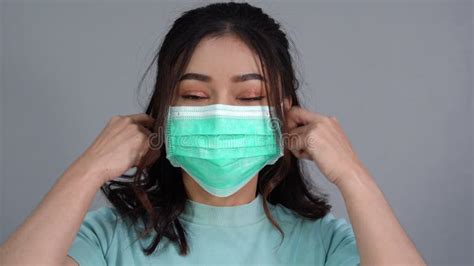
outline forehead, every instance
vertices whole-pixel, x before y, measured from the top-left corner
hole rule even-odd
[[[226,35],[217,37],[202,39],[196,47],[186,68],[185,72],[196,72],[210,75],[216,78],[227,78],[238,74],[251,73],[257,73],[262,74],[259,57],[240,39],[232,35]]]

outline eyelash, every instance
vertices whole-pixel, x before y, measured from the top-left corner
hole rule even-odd
[[[196,100],[204,99],[207,97],[202,97],[194,95],[182,95],[184,96],[180,96],[185,99],[189,99]]]
[[[202,97],[194,95],[185,95],[181,97],[185,99],[197,100],[206,99],[206,97]],[[261,100],[266,97],[264,96],[258,96],[260,97],[245,98],[241,98],[238,100],[247,101],[257,101]]]

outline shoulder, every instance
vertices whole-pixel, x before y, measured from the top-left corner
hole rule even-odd
[[[318,218],[310,218],[302,216],[295,211],[286,207],[281,204],[270,204],[272,213],[280,222],[285,223],[289,223],[293,224],[296,222],[301,223],[301,225],[317,228],[327,227],[329,225],[338,225],[347,224],[346,220],[342,218],[336,219],[333,214],[329,212],[322,217]]]
[[[326,255],[325,265],[360,265],[360,257],[354,232],[351,224],[344,218],[337,218],[330,212],[316,221],[316,229],[319,236]]]
[[[332,231],[336,231],[338,232],[343,231],[352,230],[352,227],[350,223],[344,218],[337,218],[330,212],[329,212],[323,217],[319,218],[316,222],[316,226],[324,231],[320,233],[323,233]]]
[[[94,222],[107,223],[115,223],[117,218],[118,218],[117,211],[114,207],[108,206],[98,207],[97,209],[88,211],[85,216],[84,221]]]
[[[355,242],[355,237],[352,226],[345,218],[337,218],[330,212],[323,217],[317,220],[315,224],[322,241],[329,250],[334,243],[343,241],[350,242]]]
[[[95,243],[96,245],[101,247],[104,254],[106,253],[109,245],[114,237],[117,227],[119,224],[119,216],[117,211],[115,208],[108,206],[104,206],[94,210],[88,211],[85,216],[83,221],[80,227],[77,238],[82,239],[91,243]]]
[[[310,227],[314,230],[316,230],[323,235],[329,232],[334,231],[338,232],[345,231],[352,231],[352,227],[350,223],[349,224],[345,218],[337,218],[330,212],[326,213],[323,217],[313,219],[305,217],[300,215],[294,211],[280,204],[271,205],[272,214],[277,217],[278,220],[283,223],[299,223],[303,226]]]
[[[93,230],[97,233],[112,233],[115,229],[119,221],[119,216],[116,209],[112,207],[108,206],[104,206],[94,210],[88,211],[85,216],[82,224],[80,229],[86,229],[88,228]]]
[[[272,212],[288,231],[297,234],[297,237],[302,237],[307,241],[320,247],[325,255],[325,261],[326,265],[357,265],[360,260],[354,232],[351,224],[344,218],[337,218],[330,212],[319,218],[312,219],[301,216],[294,211],[279,204],[272,206]]]
[[[111,243],[112,243],[118,223],[118,218],[116,210],[111,207],[105,206],[87,212],[82,222],[79,230],[73,242],[68,251],[68,255],[76,260],[79,265],[105,265],[106,263],[105,258],[108,252]]]

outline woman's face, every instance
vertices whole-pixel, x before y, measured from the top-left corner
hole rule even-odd
[[[202,105],[217,104],[240,105],[268,105],[267,96],[265,92],[264,79],[260,66],[260,62],[257,56],[239,39],[233,36],[224,36],[217,38],[207,38],[202,40],[196,48],[184,73],[181,77],[176,90],[175,98],[172,105]]]

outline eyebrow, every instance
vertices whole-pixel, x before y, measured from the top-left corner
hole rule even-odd
[[[249,74],[236,75],[231,78],[232,83],[233,82],[242,82],[250,80],[261,80],[261,81],[265,82],[265,80],[262,75],[261,75],[257,73],[247,73]],[[182,75],[179,81],[186,80],[196,80],[206,82],[210,82],[213,80],[210,76],[202,74],[196,73],[185,73],[187,74]]]

